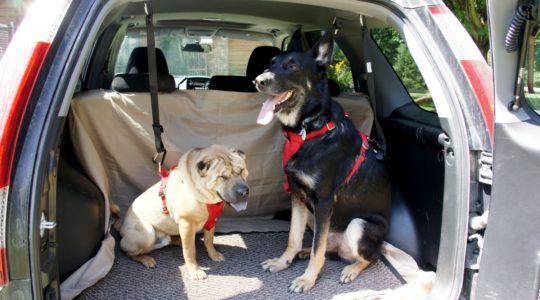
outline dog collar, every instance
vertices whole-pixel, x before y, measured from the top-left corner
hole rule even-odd
[[[217,223],[217,219],[223,210],[225,206],[225,201],[221,201],[214,204],[206,204],[208,213],[208,217],[207,221],[204,225],[204,229],[209,230],[215,227],[216,223]],[[163,168],[159,167],[159,174],[161,178],[160,182],[159,195],[161,199],[163,205],[162,210],[163,214],[169,215],[170,213],[167,207],[166,202],[166,188],[170,172],[176,168],[176,165],[173,165],[168,171]]]

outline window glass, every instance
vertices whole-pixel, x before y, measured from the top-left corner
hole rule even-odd
[[[405,43],[401,38],[398,32],[393,28],[378,28],[372,30],[372,36],[402,82],[414,102],[420,107],[425,110],[432,112],[436,111],[431,95],[419,70],[410,53]]]
[[[354,92],[354,80],[352,72],[349,61],[343,52],[334,41],[334,47],[333,52],[332,61],[329,67],[328,74],[328,78],[336,82],[339,86],[341,92]],[[313,31],[309,32],[305,32],[305,36],[309,45],[312,46],[318,42],[322,36],[323,31]]]
[[[535,37],[530,39],[529,51],[535,51],[527,55],[527,60],[526,60],[524,81],[523,85],[524,89],[523,93],[528,104],[537,114],[540,114],[540,47],[540,34]],[[528,75],[530,71],[531,76]]]
[[[185,35],[184,29],[157,28],[155,32],[156,47],[162,50],[166,59],[170,74],[174,76],[177,84],[187,77],[210,77],[214,75],[235,75],[242,76],[246,75],[247,62],[254,48],[262,45],[273,46],[273,41],[270,37],[261,39],[254,39],[252,35],[245,34],[246,40],[239,37],[203,36]],[[114,74],[125,73],[129,56],[134,48],[147,45],[145,29],[130,30],[124,38],[115,61],[114,68]]]

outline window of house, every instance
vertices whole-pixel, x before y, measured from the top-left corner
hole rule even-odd
[[[435,106],[430,93],[421,74],[408,49],[405,43],[402,39],[397,31],[393,28],[378,28],[372,30],[371,34],[374,40],[378,45],[381,50],[407,90],[412,100],[421,108],[427,111],[436,112]]]

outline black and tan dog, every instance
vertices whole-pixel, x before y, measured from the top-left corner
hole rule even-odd
[[[309,52],[301,52],[298,31],[293,37],[288,51],[273,58],[270,68],[256,78],[256,85],[259,91],[269,95],[258,117],[258,124],[268,124],[275,114],[282,124],[282,128],[286,136],[283,161],[286,179],[285,188],[292,194],[292,213],[288,244],[285,251],[280,257],[263,261],[262,268],[271,272],[278,272],[288,267],[296,256],[310,256],[309,264],[303,275],[294,279],[289,288],[292,292],[303,292],[312,288],[325,261],[325,252],[337,252],[341,258],[351,263],[342,270],[340,281],[346,283],[353,281],[368,265],[378,259],[383,239],[387,231],[390,206],[390,193],[388,178],[384,165],[376,159],[365,135],[357,130],[340,105],[329,96],[326,74],[330,63],[333,49],[333,40],[329,34],[324,35],[318,43]],[[314,233],[311,249],[302,249],[302,241],[306,224],[310,224]]]

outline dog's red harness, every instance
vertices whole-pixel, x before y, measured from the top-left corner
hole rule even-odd
[[[207,221],[204,225],[204,230],[210,230],[216,226],[217,219],[223,210],[225,206],[225,201],[221,201],[214,204],[207,204],[208,217]],[[159,191],[159,195],[162,201],[163,209],[163,214],[169,215],[169,211],[166,204],[166,188],[170,172],[176,168],[176,165],[172,165],[169,171],[168,171],[163,168],[159,167],[159,174],[161,178]]]
[[[284,146],[282,162],[283,167],[285,167],[290,159],[300,148],[304,142],[324,134],[329,131],[333,130],[335,127],[334,121],[331,121],[327,123],[320,129],[304,135],[290,131],[283,131],[286,139]],[[365,153],[369,147],[367,136],[360,131],[358,131],[362,139],[362,146],[353,166],[344,180],[341,184],[342,185],[348,182],[352,177],[365,159]],[[285,192],[290,193],[290,187],[286,178],[283,185]]]

